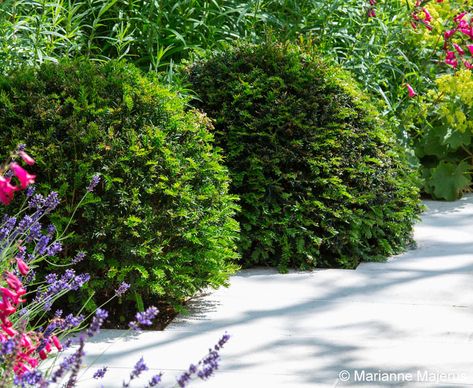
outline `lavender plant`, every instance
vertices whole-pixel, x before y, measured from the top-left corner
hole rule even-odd
[[[21,158],[28,166],[36,163],[24,150],[24,146],[20,146],[0,169],[0,202],[6,205],[10,203],[17,191],[26,190],[26,198],[23,208],[14,216],[4,215],[0,228],[0,270],[3,275],[0,284],[0,387],[27,386],[44,387],[53,386],[74,387],[79,381],[81,368],[84,360],[86,340],[95,336],[100,330],[109,313],[100,306],[92,316],[85,316],[80,313],[64,315],[61,309],[51,313],[54,304],[70,291],[77,291],[89,281],[90,275],[86,273],[79,274],[72,268],[68,268],[62,273],[49,273],[41,280],[36,279],[35,270],[43,261],[58,267],[70,267],[85,259],[85,252],[79,252],[67,263],[59,265],[48,260],[62,251],[67,228],[59,235],[52,224],[46,226],[45,222],[61,201],[55,191],[45,197],[35,192],[33,184],[36,177],[30,174],[16,162]],[[186,386],[193,376],[206,380],[218,367],[219,351],[229,337],[225,335],[207,356],[177,379],[179,386]],[[152,306],[142,312],[138,312],[129,326],[131,330],[139,331],[143,326],[151,326],[158,313],[158,309]],[[132,369],[128,381],[123,381],[123,387],[128,387],[148,369],[142,357]],[[76,209],[100,182],[100,178],[94,175],[84,196],[79,202]],[[131,286],[123,281],[109,300],[123,296]],[[162,373],[151,377],[145,386],[152,387],[161,382]],[[94,373],[94,378],[103,378],[108,368],[103,366]],[[63,351],[72,347],[73,353],[66,355]],[[51,359],[55,362],[50,366],[44,362]]]

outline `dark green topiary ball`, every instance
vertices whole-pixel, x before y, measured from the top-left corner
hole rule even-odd
[[[379,258],[399,251],[410,241],[413,222],[419,212],[419,196],[414,174],[407,164],[402,151],[397,147],[391,131],[381,120],[377,112],[347,74],[318,58],[316,53],[293,45],[264,44],[259,46],[243,43],[198,61],[188,69],[189,80],[200,101],[193,102],[215,121],[216,142],[224,149],[226,162],[231,172],[233,193],[240,196],[242,210],[239,216],[242,233],[240,248],[244,265],[259,264],[277,266],[283,270],[290,266],[306,268],[321,266],[354,267],[362,260]]]
[[[235,198],[228,194],[229,179],[227,170],[221,163],[221,156],[214,148],[208,119],[197,111],[185,111],[186,102],[152,78],[144,75],[133,66],[114,61],[100,65],[85,61],[60,64],[44,64],[39,69],[25,68],[0,79],[0,150],[5,155],[19,143],[27,143],[29,153],[38,161],[34,169],[41,191],[58,190],[63,202],[55,221],[60,229],[65,226],[74,206],[83,194],[93,173],[100,173],[103,179],[91,201],[80,208],[71,227],[77,237],[65,242],[67,254],[73,255],[76,249],[86,249],[88,256],[79,269],[92,275],[89,289],[95,291],[97,302],[111,297],[121,280],[132,284],[128,297],[141,303],[179,302],[208,285],[217,286],[223,284],[236,266],[232,262],[236,257],[235,239],[238,235],[238,226],[233,217],[236,209]],[[115,304],[112,310],[125,314],[128,306]]]

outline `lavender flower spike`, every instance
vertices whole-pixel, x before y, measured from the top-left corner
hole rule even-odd
[[[149,369],[145,363],[143,357],[141,357],[137,363],[135,365],[130,375],[130,378],[127,384],[124,380],[122,387],[126,388],[130,386],[131,381],[140,376],[142,372],[143,372]]]
[[[147,311],[137,313],[135,316],[136,321],[133,321],[129,323],[129,328],[135,331],[139,331],[140,329],[140,325],[147,326],[153,325],[152,324],[152,320],[155,318],[159,311],[156,307],[152,306],[145,310]]]
[[[100,379],[104,377],[105,373],[106,373],[108,368],[106,367],[102,368],[101,368],[96,371],[93,376],[94,379]]]
[[[135,317],[139,324],[146,326],[148,326],[152,325],[152,321],[156,316],[158,314],[158,310],[155,306],[150,306],[145,312],[141,312],[137,313]]]
[[[92,337],[99,332],[101,327],[108,316],[108,312],[105,310],[101,309],[97,309],[94,317],[88,329],[87,330],[87,336]]]
[[[130,284],[126,283],[127,282],[122,282],[119,287],[115,290],[115,295],[119,297],[120,297],[130,288]]]
[[[76,264],[80,262],[84,259],[86,255],[85,252],[81,252],[80,250],[75,256],[72,261],[72,264]]]
[[[87,188],[88,193],[89,192],[93,192],[95,188],[98,184],[100,181],[100,176],[97,174],[93,176],[89,185]]]
[[[162,378],[162,373],[160,373],[158,374],[153,376],[146,387],[144,388],[153,387],[157,385],[161,382]]]

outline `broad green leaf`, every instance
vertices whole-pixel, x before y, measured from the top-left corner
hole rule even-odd
[[[471,179],[468,174],[471,169],[470,165],[463,161],[458,164],[444,161],[441,161],[437,167],[433,169],[430,182],[434,189],[434,193],[435,197],[452,201],[459,198],[463,189],[467,188],[471,183]]]

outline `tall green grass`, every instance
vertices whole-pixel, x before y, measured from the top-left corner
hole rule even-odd
[[[173,65],[188,57],[195,51],[220,48],[222,43],[244,38],[253,42],[265,40],[270,36],[278,40],[300,39],[318,46],[322,55],[331,57],[345,68],[351,71],[367,90],[380,97],[384,104],[385,113],[393,117],[404,108],[406,102],[403,84],[418,76],[418,67],[411,58],[417,55],[412,44],[404,35],[409,23],[409,13],[403,0],[378,1],[376,18],[367,18],[367,2],[355,0],[89,0],[5,0],[0,6],[0,71],[4,73],[15,66],[53,61],[65,56],[71,57],[84,56],[101,61],[111,58],[126,58],[146,70],[172,72]]]

